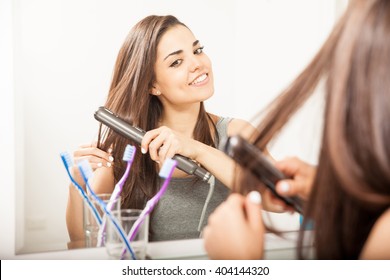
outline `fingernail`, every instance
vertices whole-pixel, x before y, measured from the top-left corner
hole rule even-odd
[[[249,194],[249,199],[252,203],[257,204],[261,204],[261,200],[262,201],[260,193],[256,191],[251,191]]]
[[[112,161],[114,160],[113,156],[109,156],[109,161],[113,162]]]
[[[102,167],[102,163],[100,162],[98,163],[97,164],[98,167]]]
[[[146,153],[146,150],[143,148],[141,148],[141,153],[144,154]]]
[[[112,148],[109,148],[108,151],[108,153],[112,153]]]
[[[281,182],[279,186],[279,190],[284,193],[288,192],[290,189],[290,185],[286,182]]]
[[[111,162],[108,162],[106,163],[107,167],[111,167],[112,163],[111,165]]]

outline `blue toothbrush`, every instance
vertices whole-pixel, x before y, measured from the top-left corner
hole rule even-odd
[[[126,248],[125,250],[127,249],[131,255],[132,259],[135,261],[136,257],[132,248],[131,247],[130,243],[128,240],[124,231],[117,220],[111,213],[107,208],[106,205],[102,199],[98,197],[91,187],[89,183],[89,179],[93,177],[93,172],[88,160],[82,160],[78,165],[79,168],[88,190],[94,198],[99,204],[107,216],[114,225],[117,231],[125,244]]]
[[[76,181],[73,177],[70,172],[71,167],[73,166],[73,162],[72,158],[68,152],[62,152],[60,155],[68,175],[73,185],[79,192],[82,197],[89,207],[92,212],[93,213],[99,227],[102,223],[102,221],[99,213],[88,197],[85,191]]]

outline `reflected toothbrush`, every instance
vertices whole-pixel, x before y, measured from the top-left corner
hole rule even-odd
[[[141,212],[140,216],[136,221],[130,231],[129,235],[129,241],[133,241],[140,227],[144,221],[145,217],[149,214],[150,214],[153,209],[165,192],[169,184],[174,170],[177,165],[177,164],[176,160],[171,159],[167,158],[169,159],[166,159],[159,173],[160,177],[165,179],[163,184],[158,193],[147,202],[145,207],[143,211]]]
[[[88,197],[85,191],[76,181],[71,174],[70,170],[73,165],[73,161],[72,158],[68,152],[62,152],[60,155],[68,175],[73,185],[79,192],[82,197],[89,207],[93,214],[96,220],[98,225],[101,225],[102,223],[101,217],[96,208],[92,203]]]
[[[140,227],[143,223],[147,215],[149,215],[159,200],[165,192],[169,184],[172,177],[173,172],[177,165],[177,161],[169,158],[165,160],[165,161],[159,173],[160,177],[165,179],[163,184],[158,193],[147,202],[145,207],[141,213],[139,217],[135,222],[130,231],[127,237],[130,242],[133,241]],[[121,258],[123,258],[126,252],[125,248],[121,253]]]
[[[107,210],[111,211],[113,206],[113,202],[119,198],[123,188],[123,186],[129,174],[132,164],[133,163],[136,151],[136,147],[128,144],[125,149],[125,151],[123,155],[123,161],[126,161],[127,163],[126,169],[122,177],[115,186],[114,190],[107,205]],[[98,237],[98,246],[102,246],[103,244],[104,238],[103,233],[105,232],[106,228],[106,220],[103,220],[102,226],[99,228]]]
[[[120,195],[122,191],[123,187],[124,184],[129,174],[132,164],[134,160],[136,151],[136,147],[132,145],[127,145],[125,151],[123,155],[123,161],[126,161],[127,163],[126,169],[122,177],[115,186],[114,190],[111,196],[110,200],[116,200]]]
[[[111,213],[102,199],[98,197],[91,187],[89,183],[89,181],[92,177],[93,176],[93,172],[88,160],[82,160],[78,165],[79,169],[86,184],[88,190],[94,198],[99,204],[105,213],[107,218],[111,219],[110,220],[114,225],[116,229],[126,246],[125,251],[126,253],[126,249],[128,250],[131,255],[132,259],[135,261],[136,257],[132,248],[128,240],[124,231],[117,220]]]

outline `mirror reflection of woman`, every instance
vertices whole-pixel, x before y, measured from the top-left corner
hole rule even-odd
[[[217,148],[220,139],[229,135],[240,134],[246,138],[253,133],[253,127],[241,120],[221,117],[210,113],[205,110],[204,102],[214,94],[214,79],[211,61],[203,50],[203,45],[185,25],[172,16],[149,16],[137,23],[130,32],[119,52],[115,66],[111,85],[105,106],[126,121],[147,131],[142,143],[142,149],[138,149],[130,174],[122,192],[122,208],[143,208],[145,204],[158,190],[161,184],[157,173],[165,159],[180,154],[196,161],[215,176],[215,188],[211,199],[206,206],[207,211],[200,229],[206,223],[208,215],[228,196],[233,178],[233,162]],[[198,229],[202,212],[210,186],[205,182],[176,169],[167,191],[152,213],[150,221],[150,241],[196,238],[200,236]],[[75,160],[88,159],[94,171],[92,186],[96,193],[111,193],[124,172],[126,163],[121,160],[126,144],[136,144],[108,130],[101,129],[97,144],[80,146],[74,153]],[[66,220],[71,241],[83,239],[82,218],[82,201],[77,191],[70,186]]]

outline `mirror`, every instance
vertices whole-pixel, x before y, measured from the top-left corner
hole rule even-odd
[[[25,253],[67,249],[68,236],[65,221],[65,213],[69,182],[59,156],[62,151],[71,151],[80,144],[91,142],[97,135],[98,122],[93,118],[94,111],[105,102],[117,53],[130,28],[143,17],[152,14],[173,14],[186,24],[205,46],[205,51],[212,60],[215,79],[215,95],[205,103],[207,110],[219,115],[249,120],[291,81],[315,53],[332,27],[338,11],[346,1],[336,0],[307,1],[231,0],[201,0],[191,3],[179,0],[151,1],[122,0],[104,1],[48,0],[8,0],[12,5],[13,62],[14,74],[13,86],[15,105],[15,136],[16,233],[17,253]],[[311,133],[316,124],[298,116],[291,135],[302,135],[299,141],[287,136],[290,140],[275,145],[275,158],[293,153],[314,162],[318,146],[311,143],[319,137]],[[314,113],[316,109],[311,106],[308,113]]]

